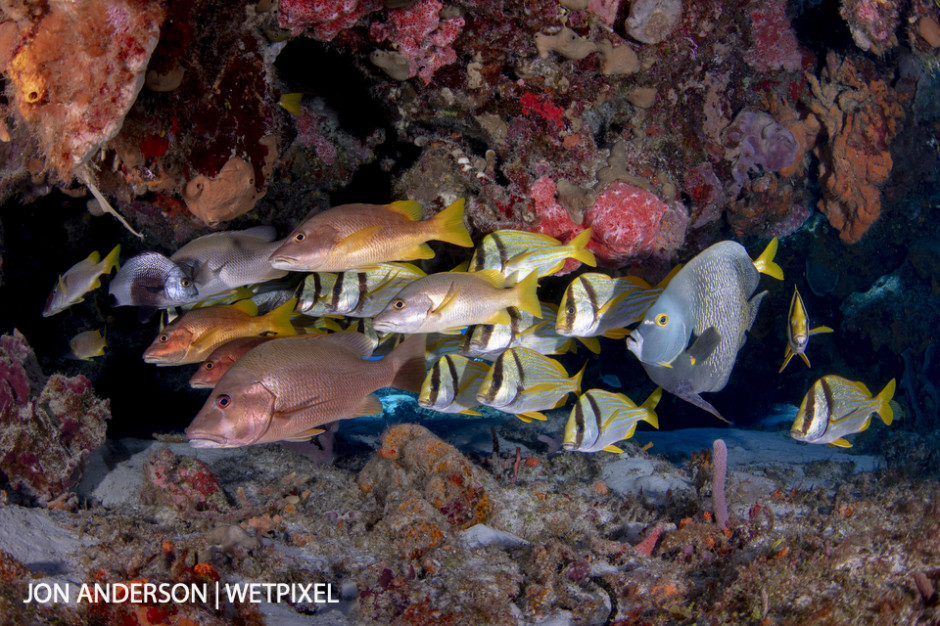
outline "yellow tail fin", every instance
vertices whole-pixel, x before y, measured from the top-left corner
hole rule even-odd
[[[891,401],[895,392],[896,383],[893,377],[886,386],[878,395],[875,399],[879,404],[877,411],[881,417],[885,425],[890,425],[894,418],[894,413]]]
[[[644,409],[648,412],[643,419],[659,430],[658,417],[654,410],[661,398],[663,389],[661,387],[657,387],[644,402],[640,408]]]
[[[302,113],[300,103],[304,93],[297,92],[295,93],[283,94],[279,100],[279,105],[293,115],[299,117]]]
[[[110,273],[112,269],[120,269],[119,260],[121,248],[121,244],[117,244],[105,258],[104,273],[106,274]]]
[[[581,387],[583,376],[588,363],[587,360],[580,370],[575,376],[571,378],[572,381],[575,385],[575,389],[574,393],[577,395],[581,395]]]
[[[532,272],[524,279],[516,285],[513,289],[516,295],[516,301],[515,306],[531,314],[540,319],[542,318],[542,311],[537,292],[538,284],[538,276],[537,272]]]
[[[568,245],[573,246],[576,250],[569,254],[569,258],[574,258],[582,263],[593,267],[597,265],[595,256],[591,251],[586,249],[586,245],[590,242],[592,231],[589,227],[576,237],[570,241]]]
[[[265,315],[269,322],[269,329],[278,336],[290,336],[298,334],[291,322],[291,318],[298,298],[294,297],[289,300],[275,309]]]
[[[778,248],[778,240],[775,236],[770,242],[757,260],[753,261],[755,268],[760,272],[780,280],[784,279],[783,271],[781,267],[775,263],[773,261]]]
[[[469,233],[464,223],[464,215],[465,199],[461,198],[429,220],[433,223],[434,239],[442,241],[463,247],[473,247],[473,243]]]

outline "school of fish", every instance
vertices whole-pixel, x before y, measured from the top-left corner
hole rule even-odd
[[[566,243],[539,233],[501,229],[482,237],[465,267],[429,275],[411,262],[435,257],[430,240],[466,248],[475,247],[464,222],[463,199],[425,219],[423,208],[412,199],[383,205],[349,204],[327,209],[302,222],[282,241],[270,226],[215,233],[194,239],[169,256],[148,250],[119,265],[120,245],[102,259],[96,251],[61,275],[49,296],[42,315],[54,315],[81,301],[115,270],[108,285],[111,306],[137,306],[142,320],[163,309],[168,317],[142,358],[159,367],[200,363],[189,384],[212,391],[186,432],[193,447],[234,447],[279,441],[303,441],[335,427],[335,421],[382,412],[375,390],[392,387],[418,394],[417,405],[435,411],[475,416],[483,405],[530,422],[576,398],[562,437],[567,451],[621,453],[618,442],[631,438],[640,422],[660,427],[655,409],[664,390],[724,420],[720,412],[699,394],[723,390],[767,291],[755,294],[762,273],[783,281],[775,238],[755,261],[739,243],[724,240],[704,250],[653,287],[638,277],[584,271],[571,279],[558,304],[538,300],[539,280],[560,271],[572,259],[584,266],[595,267],[590,228]],[[829,374],[815,382],[803,400],[790,433],[795,440],[839,446],[851,445],[844,437],[867,429],[875,413],[888,425],[893,419],[894,380],[875,396],[863,384]],[[580,391],[587,363],[572,377],[553,356],[576,351],[579,342],[594,354],[600,352],[600,338],[624,341],[657,388],[640,406],[623,394],[597,388]],[[810,367],[806,352],[810,336],[833,331],[826,326],[811,328],[805,304],[795,286],[787,321],[784,368],[796,354]],[[74,358],[91,359],[105,354],[105,330],[90,329],[75,336],[69,344]]]

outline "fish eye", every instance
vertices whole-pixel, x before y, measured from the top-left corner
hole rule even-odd
[[[231,397],[226,394],[222,394],[216,399],[216,403],[218,407],[222,409],[226,409],[231,403]]]
[[[655,323],[660,327],[664,327],[668,324],[669,318],[668,314],[664,313],[659,313],[655,318]]]
[[[167,334],[162,334],[158,339],[160,343],[165,343],[167,342],[169,338]]]
[[[398,299],[393,302],[392,306],[396,309],[400,310],[404,308],[405,306],[405,301],[402,299]]]
[[[208,362],[208,360],[204,365],[205,369],[210,370],[214,367],[214,364],[212,362]]]
[[[576,313],[576,309],[574,305],[573,304],[567,306],[566,311],[567,315],[573,315]]]
[[[305,238],[305,234],[301,232],[299,232],[294,235],[294,240],[298,242],[302,242]]]
[[[187,278],[183,278],[180,282],[181,286],[185,288],[185,287],[189,287],[191,285],[191,281]]]

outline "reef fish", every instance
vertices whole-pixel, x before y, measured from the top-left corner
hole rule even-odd
[[[144,352],[144,361],[161,366],[167,366],[201,362],[219,346],[236,338],[251,336],[283,337],[297,334],[291,323],[291,315],[297,300],[292,299],[279,307],[263,315],[257,315],[257,307],[251,300],[242,300],[231,305],[210,307],[190,310],[165,328]]]
[[[567,244],[551,246],[534,246],[524,252],[518,253],[506,260],[499,271],[506,277],[515,276],[514,281],[520,280],[532,272],[537,273],[539,277],[545,277],[562,270],[569,258],[574,259],[586,265],[596,266],[596,260],[594,254],[585,247],[590,240],[593,231],[589,228],[582,232]]]
[[[461,355],[448,354],[441,357],[430,369],[422,385],[418,400],[420,406],[440,412],[449,413],[459,413],[469,415],[480,415],[471,408],[479,405],[476,398],[477,391],[489,368],[489,363],[473,360]]]
[[[751,297],[758,285],[760,272],[782,279],[782,270],[773,261],[778,242],[774,238],[757,260],[752,262],[743,246],[733,241],[725,241],[714,244],[695,257],[675,275],[626,340],[628,349],[636,355],[653,382],[670,392],[724,420],[718,411],[701,397],[699,393],[720,391],[727,384],[737,355],[755,318],[765,291]],[[689,340],[693,335],[697,338],[688,349]]]
[[[274,241],[276,233],[272,226],[259,226],[244,230],[213,233],[194,239],[180,248],[169,257],[171,261],[186,269],[192,277],[200,299],[211,297],[245,285],[264,282],[285,276],[288,272],[271,267],[268,258],[280,243]]]
[[[546,420],[541,411],[561,407],[569,393],[579,393],[584,367],[573,377],[569,377],[564,367],[557,361],[542,355],[528,348],[520,347],[506,350],[490,367],[477,393],[477,402],[515,415],[527,423],[533,419]]]
[[[827,375],[816,381],[804,398],[790,431],[791,437],[800,441],[843,447],[851,447],[845,436],[864,431],[869,427],[872,415],[876,412],[886,425],[891,425],[894,415],[892,399],[895,391],[895,379],[891,379],[882,391],[875,397],[864,384],[833,375]]]
[[[418,333],[440,332],[476,324],[494,324],[509,323],[510,318],[507,307],[515,306],[536,316],[541,316],[541,307],[536,293],[538,276],[532,273],[521,282],[509,288],[504,288],[504,277],[494,269],[475,273],[457,272],[436,273],[413,281],[400,291],[374,320],[374,328],[381,332]]]
[[[240,358],[255,347],[274,338],[270,337],[251,336],[234,339],[223,344],[210,353],[190,379],[190,386],[194,388],[213,388],[225,372]]]
[[[574,339],[558,335],[549,321],[557,315],[557,305],[541,302],[542,319],[538,318],[531,314],[513,307],[507,309],[510,319],[509,324],[498,324],[476,325],[467,329],[460,350],[462,354],[473,357],[493,361],[505,350],[512,347],[523,346],[534,350],[544,355],[561,354],[572,350]]]
[[[799,355],[809,368],[811,363],[805,353],[810,337],[815,334],[834,332],[832,328],[825,326],[810,329],[809,317],[804,303],[795,285],[794,292],[789,309],[787,331],[788,344],[785,351],[785,360],[777,373],[782,373],[794,355]]]
[[[460,199],[430,219],[422,221],[422,209],[415,200],[393,202],[387,205],[351,204],[338,206],[319,213],[300,224],[268,258],[274,268],[294,271],[343,271],[354,270],[385,262],[433,258],[434,253],[426,242],[432,240],[438,240],[464,247],[472,247],[472,241],[463,220],[464,200]]]
[[[599,389],[591,389],[580,396],[570,415],[564,431],[563,448],[570,451],[591,452],[605,451],[619,453],[624,452],[615,443],[632,437],[639,422],[645,421],[658,429],[658,418],[654,410],[662,395],[662,388],[657,388],[642,405],[638,406],[626,395]]]
[[[563,246],[559,240],[541,233],[506,229],[495,231],[486,235],[475,248],[468,267],[469,271],[476,272],[488,269],[496,270],[502,273],[510,259],[533,250]]]
[[[427,275],[411,263],[382,263],[365,272],[343,272],[338,274],[314,273],[306,278],[298,306],[298,311],[311,316],[340,315],[351,317],[373,317],[382,311],[391,299],[408,284]]]
[[[72,356],[77,359],[84,360],[90,360],[91,358],[104,355],[104,350],[107,345],[105,337],[103,333],[97,330],[89,330],[77,334],[70,340],[69,345]]]
[[[631,276],[613,278],[604,274],[591,272],[580,275],[571,281],[565,291],[558,309],[556,320],[556,330],[560,335],[581,337],[602,336],[622,340],[628,333],[625,327],[640,321],[648,309],[659,297],[663,290],[660,286],[655,288],[641,279]]]
[[[152,308],[168,308],[198,301],[199,294],[188,268],[181,267],[162,254],[155,252],[144,252],[128,260],[120,269],[110,282],[109,287],[110,302],[112,306],[134,306]]]
[[[42,313],[43,317],[51,316],[83,300],[84,296],[101,285],[100,277],[119,267],[120,245],[116,245],[102,261],[97,251],[92,252],[87,258],[74,265],[63,274],[59,276],[58,280],[49,295]]]
[[[322,432],[329,422],[364,415],[381,414],[382,404],[372,392],[383,387],[395,387],[406,391],[419,392],[424,375],[424,336],[410,337],[382,360],[368,360],[372,350],[370,340],[358,333],[343,332],[330,335],[294,337],[268,342],[253,349],[236,362],[219,380],[207,401],[186,431],[191,447],[226,448],[278,441],[302,441]]]

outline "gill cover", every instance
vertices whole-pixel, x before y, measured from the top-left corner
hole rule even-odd
[[[627,348],[635,354],[640,361],[647,364],[669,365],[686,349],[692,330],[692,326],[687,306],[667,290],[647,312],[643,320],[627,340]]]

